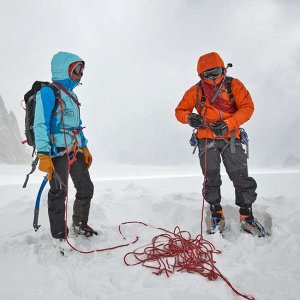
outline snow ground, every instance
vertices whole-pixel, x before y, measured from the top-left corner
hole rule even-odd
[[[42,197],[39,222],[42,226],[38,232],[34,232],[32,225],[33,211],[36,194],[42,179],[41,173],[35,172],[26,189],[21,189],[28,166],[2,166],[0,173],[0,189],[1,193],[0,210],[1,228],[0,255],[0,299],[13,300],[31,299],[48,300],[58,299],[115,300],[191,299],[222,300],[240,299],[221,279],[211,282],[199,275],[180,272],[169,277],[152,275],[151,270],[140,266],[126,267],[123,261],[124,255],[139,246],[145,245],[156,235],[161,233],[157,230],[139,225],[129,225],[123,228],[130,242],[137,234],[140,238],[139,242],[128,247],[100,253],[81,254],[71,250],[64,258],[53,248],[49,228],[46,205],[47,193],[45,189]],[[226,218],[230,231],[225,239],[218,235],[204,237],[215,245],[223,253],[215,255],[216,265],[238,290],[259,300],[299,299],[300,289],[300,234],[299,230],[300,218],[300,199],[297,189],[300,179],[300,171],[286,172],[274,171],[270,172],[251,172],[258,184],[258,199],[254,207],[255,216],[272,232],[272,236],[264,239],[255,238],[239,232],[238,209],[234,204],[234,191],[228,178],[224,174],[222,188],[223,202]],[[198,167],[150,167],[108,166],[92,172],[95,185],[95,195],[91,206],[90,225],[101,232],[98,236],[91,239],[79,238],[75,240],[76,247],[87,250],[110,247],[124,242],[118,232],[118,226],[121,222],[138,220],[155,226],[173,230],[177,224],[182,229],[190,231],[194,237],[200,233],[201,199],[202,176]],[[70,193],[70,210],[75,191],[72,186]],[[205,206],[205,222],[209,221],[208,206]]]

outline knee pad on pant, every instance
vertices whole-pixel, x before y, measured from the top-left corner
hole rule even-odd
[[[236,171],[238,172],[233,172],[229,174],[230,178],[232,181],[234,185],[235,189],[236,201],[236,205],[240,206],[241,207],[247,207],[251,206],[251,204],[255,202],[257,196],[256,192],[257,184],[255,180],[251,177],[247,176],[247,172],[241,171]]]
[[[206,172],[206,176],[205,185],[208,186],[218,186],[220,187],[222,183],[220,174],[219,170],[207,170]]]
[[[220,187],[222,183],[221,178],[221,177],[218,170],[207,170],[205,184],[204,188],[203,188],[205,192],[205,200],[211,205],[215,205],[219,204],[221,200],[221,196]]]

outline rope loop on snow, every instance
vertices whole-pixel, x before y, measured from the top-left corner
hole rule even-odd
[[[167,278],[171,274],[175,272],[185,271],[189,273],[197,273],[211,280],[215,280],[219,277],[223,279],[237,295],[249,300],[256,300],[251,296],[245,295],[236,290],[230,282],[218,269],[215,265],[213,255],[222,253],[214,248],[213,244],[203,238],[204,203],[205,202],[206,190],[207,152],[207,137],[205,138],[204,161],[204,168],[203,172],[204,176],[202,194],[202,203],[200,223],[200,233],[197,237],[193,239],[190,232],[181,230],[177,225],[173,232],[167,230],[162,228],[156,228],[166,233],[155,236],[149,244],[131,251],[124,256],[124,263],[128,266],[141,265],[147,268],[153,269],[153,273],[156,275],[166,274]],[[136,221],[122,223],[118,228],[122,236],[121,225],[130,224],[139,224],[155,228],[145,223]]]
[[[131,224],[138,224],[164,231],[164,233],[155,236],[149,244],[138,248],[128,253],[124,257],[124,263],[128,266],[142,265],[142,266],[153,270],[153,274],[158,275],[164,274],[168,277],[175,272],[185,271],[189,273],[197,273],[212,281],[218,279],[218,277],[223,279],[237,295],[249,300],[256,300],[251,296],[245,295],[236,290],[230,282],[219,270],[215,265],[213,254],[220,254],[221,250],[216,250],[215,246],[210,242],[204,239],[200,234],[196,238],[192,238],[191,234],[187,231],[181,230],[177,225],[172,233],[171,231],[162,228],[154,227],[143,222],[137,221],[123,222],[119,227],[120,232],[123,237],[121,229],[122,225]]]

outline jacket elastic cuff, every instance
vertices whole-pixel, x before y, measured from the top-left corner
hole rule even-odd
[[[224,121],[228,127],[228,131],[230,131],[235,130],[236,126],[236,124],[235,120],[234,120],[230,118],[225,120]]]
[[[41,154],[50,156],[50,153],[48,152],[38,151],[37,153],[38,155]]]
[[[185,118],[185,123],[188,123],[188,118],[190,114],[191,113],[188,113]]]

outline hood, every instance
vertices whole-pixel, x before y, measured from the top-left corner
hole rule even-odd
[[[219,54],[215,52],[212,52],[199,57],[199,61],[198,59],[197,71],[199,75],[205,71],[210,69],[220,67],[224,69],[225,67],[224,63],[222,59]]]
[[[54,81],[59,81],[67,79],[69,79],[68,69],[70,64],[77,61],[84,61],[80,57],[74,54],[66,52],[58,52],[58,53],[54,55],[51,61],[51,65],[52,79]]]

